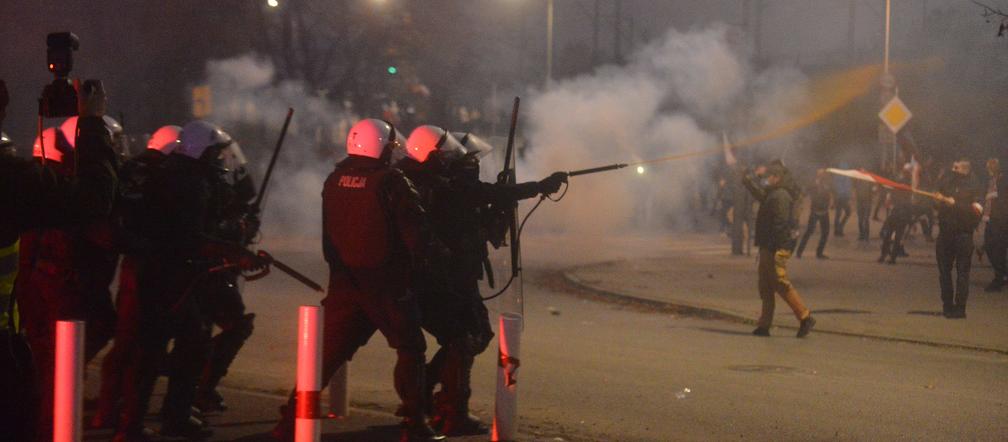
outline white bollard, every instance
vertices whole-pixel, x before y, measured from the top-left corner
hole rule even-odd
[[[520,340],[523,324],[523,319],[521,315],[516,313],[501,313],[500,318],[500,324],[498,336],[499,342],[498,371],[496,396],[492,435],[491,441],[512,441],[517,440],[517,372],[520,365]]]
[[[298,327],[297,375],[296,384],[296,401],[295,442],[319,442],[321,435],[321,412],[319,403],[321,386],[323,314],[321,307],[315,306],[301,306],[299,310]]]
[[[335,372],[329,382],[329,398],[330,402],[329,413],[329,417],[342,419],[349,417],[349,393],[348,386],[349,362],[344,362]]]
[[[82,440],[82,409],[85,327],[84,321],[56,321],[55,361],[54,378],[53,442],[77,442]]]

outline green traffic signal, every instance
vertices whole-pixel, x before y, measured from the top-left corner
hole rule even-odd
[[[387,68],[387,72],[391,75],[393,75],[397,74],[398,70],[395,66],[390,66]]]

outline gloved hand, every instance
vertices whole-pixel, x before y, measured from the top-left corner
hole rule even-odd
[[[563,172],[555,172],[539,182],[540,193],[547,195],[555,193],[558,191],[563,183],[567,183],[568,179],[567,173]]]
[[[258,233],[261,226],[261,220],[257,214],[250,214],[242,219],[242,227],[243,239],[247,244],[253,241]]]

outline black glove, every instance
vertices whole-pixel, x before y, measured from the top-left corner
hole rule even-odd
[[[259,232],[261,225],[261,221],[258,215],[250,213],[250,214],[242,219],[242,232],[243,240],[247,243],[251,243]]]
[[[269,266],[270,260],[266,257],[253,254],[243,254],[238,261],[238,266],[242,271],[258,272]]]
[[[539,182],[540,193],[547,195],[555,193],[559,190],[562,184],[567,182],[569,176],[564,172],[555,172]]]

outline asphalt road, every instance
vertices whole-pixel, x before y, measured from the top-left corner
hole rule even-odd
[[[602,302],[566,283],[560,272],[566,266],[638,253],[660,254],[675,249],[675,244],[634,238],[612,242],[601,252],[584,254],[572,244],[565,261],[554,257],[565,253],[553,243],[527,249],[525,288],[526,325],[522,340],[522,365],[518,375],[521,431],[536,440],[641,441],[696,440],[1008,440],[1008,357],[994,353],[813,333],[809,339],[795,339],[790,330],[774,329],[774,338],[755,338],[746,324],[653,312],[632,306]],[[273,393],[286,391],[293,383],[296,306],[317,302],[319,297],[279,273],[246,286],[248,307],[258,313],[255,333],[225,381],[225,386]],[[397,404],[390,377],[395,356],[378,334],[357,355],[351,365],[351,399],[354,406],[391,412]],[[474,412],[490,420],[496,367],[492,349],[478,359],[474,374]],[[326,274],[313,243],[275,246],[274,254],[320,279]]]

